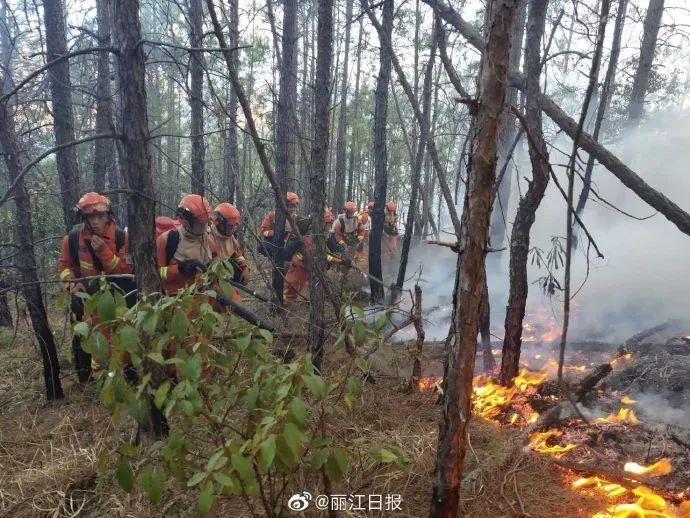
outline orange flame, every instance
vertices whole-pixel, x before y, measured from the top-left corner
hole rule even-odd
[[[636,403],[637,401],[632,399],[627,396],[623,396],[621,399],[621,403],[627,405],[637,404]]]
[[[639,475],[656,476],[661,476],[669,474],[672,470],[671,465],[671,460],[667,458],[663,458],[657,462],[648,466],[643,466],[635,462],[629,462],[624,465],[624,471],[625,471]]]
[[[563,433],[558,430],[552,429],[545,432],[541,432],[533,434],[529,444],[532,449],[538,452],[554,454],[555,456],[559,457],[578,446],[574,444],[558,445],[549,446],[547,443],[549,439],[561,437]]]
[[[494,383],[485,376],[476,376],[473,382],[473,407],[474,413],[486,419],[494,419],[512,402],[517,395],[526,395],[531,392],[546,379],[546,375],[539,373],[531,373],[523,369],[514,380],[513,386],[509,388]],[[528,422],[539,417],[535,412],[530,412],[523,418]],[[514,413],[511,417],[510,423],[515,424],[521,415]]]
[[[443,378],[426,377],[418,380],[417,385],[420,391],[430,390],[435,388],[439,391]]]
[[[605,418],[599,418],[595,419],[595,423],[623,423],[627,424],[636,425],[640,423],[636,416],[633,410],[626,408],[621,408],[617,414],[611,414]]]

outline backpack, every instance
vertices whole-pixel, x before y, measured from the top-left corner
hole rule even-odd
[[[79,234],[81,230],[81,226],[77,225],[70,230],[68,237],[68,243],[69,253],[77,278],[82,276],[79,265]],[[120,288],[124,294],[129,294],[126,298],[127,306],[132,307],[136,301],[136,284],[133,279],[119,278],[108,281]],[[124,246],[126,234],[123,229],[116,227],[115,236],[115,248],[116,254]],[[103,271],[103,265],[90,244],[88,242],[87,247],[93,260],[94,265],[98,270]]]
[[[166,265],[168,265],[172,259],[176,251],[180,241],[180,237],[178,229],[179,225],[176,221],[171,218],[164,216],[158,216],[155,220],[156,227],[155,230],[155,234],[156,240],[161,235],[167,231],[169,231],[166,245]]]

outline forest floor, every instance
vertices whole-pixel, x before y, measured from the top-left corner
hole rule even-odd
[[[124,493],[117,485],[111,468],[102,476],[96,471],[100,451],[113,451],[118,438],[132,438],[134,425],[114,424],[101,404],[94,384],[83,387],[75,382],[71,367],[66,361],[63,370],[64,401],[46,404],[43,392],[41,365],[27,325],[22,321],[18,327],[16,340],[12,341],[12,332],[4,331],[0,339],[0,514],[4,516],[187,516],[196,515],[195,494],[191,491],[169,487],[161,507],[155,508],[141,495]],[[401,511],[359,514],[419,517],[427,515],[431,493],[436,445],[438,408],[434,392],[405,391],[402,380],[382,377],[373,384],[365,383],[359,404],[352,409],[334,417],[330,423],[334,434],[357,439],[363,446],[360,462],[353,462],[343,482],[334,491],[347,494],[402,495]],[[590,516],[607,505],[600,497],[578,494],[569,488],[568,477],[547,459],[525,450],[526,436],[518,431],[475,418],[470,431],[471,447],[466,462],[462,496],[463,515],[476,517],[513,516],[551,517],[556,516]],[[367,458],[366,446],[373,443],[393,445],[406,453],[411,462],[408,471],[393,465],[379,465]],[[246,503],[236,497],[221,500],[216,510],[216,516],[251,516]],[[344,358],[344,353],[332,351],[327,356],[326,370],[336,367]],[[69,351],[68,342],[58,337],[63,358]],[[55,314],[53,321],[56,331],[63,321]],[[319,487],[302,487],[317,495]],[[292,343],[299,353],[304,344]],[[356,511],[341,514],[355,516]],[[438,368],[427,363],[424,368]]]

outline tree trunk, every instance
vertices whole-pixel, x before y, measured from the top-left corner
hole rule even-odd
[[[347,118],[347,87],[349,68],[349,62],[350,40],[353,4],[353,0],[346,0],[345,29],[344,55],[342,72],[338,126],[336,149],[335,183],[334,187],[333,206],[338,209],[343,206],[345,199],[346,162]]]
[[[288,181],[291,168],[294,158],[294,133],[292,109],[296,98],[297,50],[297,0],[285,0],[283,8],[282,49],[282,67],[280,73],[280,87],[276,119],[276,163],[275,167],[276,175],[280,188],[280,196],[284,198],[288,189]],[[285,225],[285,216],[280,209],[280,201],[276,200],[274,241],[277,247],[282,247],[284,241]],[[282,264],[278,264],[278,268],[273,270],[273,288],[277,299],[282,301],[283,275]]]
[[[527,264],[530,241],[530,231],[535,219],[536,212],[544,196],[549,180],[548,152],[543,134],[541,109],[538,103],[542,65],[540,51],[545,22],[548,0],[530,0],[526,47],[525,70],[527,81],[525,120],[526,122],[533,179],[525,195],[520,201],[512,229],[510,245],[509,296],[505,320],[505,329],[500,376],[500,382],[504,385],[510,385],[514,377],[518,374],[522,331],[528,292]]]
[[[313,122],[311,106],[311,96],[312,86],[309,82],[309,73],[310,55],[309,51],[310,45],[310,37],[309,33],[310,23],[310,4],[305,2],[303,5],[304,13],[302,47],[302,64],[301,79],[302,83],[300,105],[300,133],[303,143],[303,147],[309,154],[312,142],[311,135],[311,130]],[[304,206],[310,206],[309,194],[306,186],[310,184],[310,176],[309,165],[306,154],[301,154],[299,175],[300,179],[300,185],[304,186]]]
[[[422,115],[424,119],[424,123],[420,125],[420,131],[411,182],[411,191],[402,246],[400,264],[396,283],[397,289],[402,289],[405,277],[414,224],[414,217],[417,211],[417,203],[419,196],[419,190],[428,130],[430,124],[432,83],[436,48],[438,40],[439,25],[435,20],[431,38],[430,55],[426,66],[422,91]]]
[[[227,184],[228,200],[231,204],[235,202],[235,192],[237,187],[238,165],[238,154],[239,150],[237,132],[237,108],[238,110],[237,97],[234,89],[230,84],[227,106],[229,117],[227,125],[225,166],[225,180]],[[239,32],[238,28],[239,20],[238,0],[230,0],[229,25],[229,35],[228,42],[231,47],[235,47],[239,46]],[[239,68],[239,56],[236,51],[233,55],[235,62],[235,67]]]
[[[596,141],[587,132],[580,132],[578,141],[581,148],[591,155],[647,204],[662,214],[685,234],[690,236],[690,215],[669,199],[662,193],[654,189],[610,151]],[[442,0],[422,0],[433,7],[443,19],[457,29],[468,41],[474,47],[481,50],[483,46],[481,37],[473,27],[460,17],[458,13]],[[549,96],[540,93],[539,102],[541,108],[565,134],[574,139],[578,132],[578,123],[573,119]],[[509,74],[509,83],[523,92],[526,90],[526,79],[523,74],[515,70],[511,70]]]
[[[477,117],[478,136],[473,153],[472,169],[468,182],[466,230],[462,255],[458,253],[458,270],[454,294],[453,343],[448,349],[444,404],[440,421],[436,468],[430,516],[454,518],[458,515],[460,482],[466,449],[466,439],[471,410],[472,382],[486,276],[485,262],[491,205],[496,172],[498,140],[501,116],[505,107],[511,36],[518,0],[494,0],[488,4],[491,11],[488,35],[480,78],[480,93]]]
[[[358,122],[358,117],[360,96],[361,57],[363,32],[362,19],[360,16],[359,23],[359,29],[357,51],[357,62],[355,76],[355,88],[353,100],[352,131],[350,142],[350,148],[348,170],[347,200],[352,200],[358,195],[355,191],[354,176],[356,149],[358,149],[358,137],[355,133],[355,126]]]
[[[511,152],[517,131],[516,118],[512,113],[506,112],[499,140],[499,159],[498,166],[499,170],[506,169],[498,186],[496,199],[493,206],[491,222],[490,241],[491,245],[496,248],[502,248],[505,242],[506,234],[506,222],[509,216],[509,204],[513,177],[512,156]],[[510,67],[519,70],[522,54],[527,6],[527,0],[524,0],[518,8],[512,37],[513,41],[510,57]],[[515,107],[518,103],[518,89],[512,86],[509,91],[509,103]],[[500,260],[501,254],[495,254],[495,260]]]
[[[168,135],[166,138],[166,150],[167,160],[166,175],[169,185],[177,186],[177,178],[179,174],[178,166],[179,158],[176,154],[177,147],[176,144],[176,137],[172,136],[178,132],[176,108],[176,97],[175,82],[171,73],[168,78],[168,103],[167,114],[168,122],[166,125]],[[170,189],[167,199],[167,204],[171,207],[175,207],[177,202],[175,189]]]
[[[0,143],[2,147],[10,183],[19,180],[14,190],[16,231],[19,248],[15,263],[19,271],[23,294],[41,354],[43,365],[43,373],[48,400],[56,400],[64,397],[60,381],[60,370],[56,345],[49,324],[37,270],[29,195],[24,179],[19,177],[27,162],[17,139],[13,117],[6,103],[1,103],[0,108]]]
[[[9,287],[9,283],[1,276],[0,277],[0,327],[13,327],[13,318],[9,307],[8,294],[5,290]]]
[[[204,196],[205,190],[205,162],[203,104],[204,60],[203,52],[191,51],[189,56],[190,64],[190,106],[191,112],[190,121],[191,143],[191,192]],[[198,48],[203,46],[203,15],[202,0],[189,0],[189,8],[190,30],[189,38],[191,47]]]
[[[665,0],[650,0],[644,23],[643,37],[639,55],[638,66],[634,78],[628,109],[628,119],[627,123],[628,127],[636,127],[642,117],[644,109],[644,101],[648,89],[650,76],[656,49],[657,38],[663,13]]]
[[[595,141],[598,141],[604,118],[608,110],[615,85],[615,77],[620,53],[621,39],[625,22],[628,0],[619,0],[618,6],[618,10],[615,23],[610,57],[605,78],[603,83],[592,136]],[[578,200],[576,211],[579,215],[584,210],[590,191],[591,185],[591,181],[595,160],[594,156],[589,155],[587,164],[583,181],[583,187]],[[576,234],[573,234],[574,244],[574,248],[576,248]]]
[[[99,52],[98,58],[97,100],[96,119],[96,134],[104,134],[110,132],[114,132],[112,95],[110,85],[110,54],[105,52]],[[114,144],[110,139],[96,139],[94,146],[93,179],[93,184],[95,192],[104,192],[107,177],[110,189],[117,189],[119,182],[115,181],[113,186],[113,180],[117,180],[117,173]],[[98,47],[110,47],[110,29],[109,0],[97,0]],[[113,198],[112,203],[116,204]]]
[[[388,92],[390,80],[392,60],[391,43],[393,27],[393,0],[384,0],[383,5],[382,29],[379,33],[381,44],[379,59],[379,69],[374,96],[375,101],[373,135],[374,160],[375,168],[374,209],[369,247],[369,270],[372,276],[382,280],[381,247],[385,215],[384,211],[387,197],[388,169],[387,134]],[[371,279],[370,284],[371,302],[380,303],[384,297],[384,285]],[[366,0],[363,0],[363,7],[367,9]]]
[[[325,338],[324,318],[325,292],[324,287],[318,279],[326,278],[326,244],[325,237],[321,231],[326,203],[325,183],[329,142],[329,115],[331,71],[333,36],[333,0],[320,0],[318,4],[317,53],[315,92],[315,107],[314,122],[315,138],[311,156],[312,173],[310,179],[313,256],[312,268],[319,271],[321,276],[312,271],[312,281],[310,285],[310,318],[309,341],[315,367],[320,370],[323,357],[323,346]]]
[[[54,121],[55,145],[59,146],[74,141],[74,124],[72,107],[70,70],[69,61],[65,60],[49,68],[48,73],[51,89],[52,108]],[[75,146],[69,146],[56,151],[57,168],[60,184],[64,223],[67,231],[78,221],[74,209],[79,198],[78,172],[76,150]],[[46,58],[49,62],[68,53],[66,41],[63,4],[61,0],[47,0],[43,2],[46,39]]]

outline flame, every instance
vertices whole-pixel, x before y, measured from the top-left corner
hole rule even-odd
[[[633,353],[627,353],[621,356],[618,356],[611,361],[611,365],[614,365],[618,362],[624,360],[628,360],[632,359],[633,355]]]
[[[637,401],[632,399],[627,396],[623,396],[621,399],[621,403],[627,405],[637,404],[636,403]]]
[[[417,381],[417,385],[420,391],[424,391],[433,389],[440,390],[440,386],[444,378],[424,377],[426,378],[421,378]]]
[[[541,432],[533,434],[529,444],[532,449],[538,452],[554,454],[555,456],[559,457],[578,446],[574,444],[558,445],[549,446],[547,443],[551,438],[557,438],[563,435],[563,431],[552,429],[545,432]]]
[[[669,458],[664,458],[659,461],[649,466],[643,466],[635,462],[629,462],[624,465],[624,471],[625,471],[639,475],[656,476],[661,476],[669,474],[671,471],[671,462]]]
[[[628,489],[618,484],[608,482],[596,476],[589,477],[576,479],[572,484],[573,489],[592,488],[602,493],[611,498],[619,497],[626,493]]]
[[[623,423],[627,424],[636,425],[640,423],[636,416],[633,410],[626,408],[621,408],[617,414],[611,414],[605,418],[599,418],[595,419],[595,423]]]
[[[485,376],[476,376],[473,382],[473,407],[474,413],[486,419],[496,419],[504,409],[514,402],[517,395],[524,396],[532,392],[546,379],[546,375],[539,373],[532,373],[523,369],[514,380],[513,386],[509,388],[495,383]],[[533,412],[530,407],[525,412],[513,413],[510,419],[510,424],[516,424],[521,414],[526,422],[534,422],[539,417],[539,413]]]

